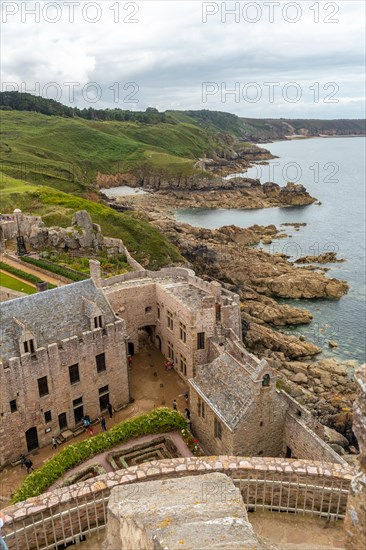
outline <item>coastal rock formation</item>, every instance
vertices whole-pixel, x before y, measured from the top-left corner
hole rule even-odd
[[[295,263],[302,264],[321,263],[319,264],[332,263],[338,263],[346,261],[343,259],[338,259],[337,257],[337,253],[335,252],[328,252],[319,255],[311,256],[311,255],[298,258],[295,262]]]
[[[240,294],[242,312],[250,317],[260,323],[267,323],[276,326],[306,324],[310,323],[313,317],[309,311],[300,308],[296,308],[285,304],[280,304],[273,299],[259,294],[252,289],[244,287]]]
[[[344,281],[340,281],[337,279],[327,279],[323,274],[315,272],[311,272],[312,277],[309,277],[309,271],[299,269],[291,272],[290,277],[288,272],[278,276],[260,279],[258,288],[262,288],[265,294],[282,298],[293,298],[297,299],[302,298],[308,299],[317,298],[323,298],[338,299],[348,292],[348,284]]]
[[[309,358],[320,353],[321,349],[313,343],[302,341],[295,336],[287,335],[274,331],[265,325],[256,323],[250,320],[244,314],[243,319],[249,323],[249,327],[244,336],[244,342],[247,348],[259,355],[267,355],[268,351],[273,351],[281,353],[285,361],[294,359]]]

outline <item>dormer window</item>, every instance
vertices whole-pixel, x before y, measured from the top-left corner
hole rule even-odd
[[[35,353],[35,344],[34,339],[30,339],[25,341],[24,340],[23,345],[24,353],[31,353],[31,354]]]
[[[103,328],[103,320],[102,315],[97,315],[99,316],[94,317],[94,328],[96,329],[100,328]]]

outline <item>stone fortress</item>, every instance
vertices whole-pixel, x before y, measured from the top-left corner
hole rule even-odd
[[[160,537],[148,516],[148,502],[154,507],[154,491],[166,492],[167,511],[175,508],[174,493],[184,496],[188,509],[197,504],[198,486],[194,479],[186,478],[192,489],[191,498],[175,477],[205,474],[220,476],[204,481],[209,484],[225,484],[237,503],[225,511],[220,498],[213,501],[200,515],[203,536],[186,548],[213,548],[206,539],[210,522],[216,522],[223,543],[216,548],[262,548],[249,523],[240,493],[246,505],[257,506],[258,499],[270,510],[296,512],[302,501],[304,513],[319,510],[321,516],[343,518],[350,489],[353,508],[347,514],[348,548],[361,548],[365,537],[363,522],[365,473],[361,470],[350,487],[354,473],[346,461],[324,441],[324,427],[302,406],[277,387],[273,371],[265,360],[260,360],[246,350],[242,342],[239,297],[215,282],[205,282],[187,268],[167,268],[157,272],[149,271],[134,263],[135,271],[106,279],[102,278],[99,262],[90,260],[90,279],[1,303],[2,327],[0,342],[0,382],[1,386],[0,467],[49,442],[51,432],[64,437],[79,431],[85,413],[96,419],[111,401],[117,409],[131,402],[127,356],[139,353],[147,342],[160,350],[189,388],[192,430],[210,457],[164,461],[143,465],[83,482],[85,502],[75,516],[79,498],[72,488],[62,490],[61,500],[50,493],[10,509],[17,548],[52,548],[35,531],[33,514],[51,521],[55,540],[75,540],[75,533],[83,532],[89,524],[88,506],[94,506],[97,526],[99,521],[105,526],[108,500],[113,489],[108,511],[108,548],[121,547],[119,537],[137,544],[136,548],[177,548],[172,539]],[[135,493],[118,487],[138,480],[156,484],[158,479],[170,479],[168,486],[141,486],[138,498],[132,498]],[[64,514],[70,516],[71,536],[65,537]],[[54,519],[50,510],[62,501],[61,516]],[[180,530],[182,519],[174,516],[178,531],[187,537],[187,530]],[[247,483],[237,496],[238,476]],[[116,500],[125,502],[124,508],[113,506]],[[273,477],[266,494],[267,475]],[[138,506],[137,525],[132,511]],[[235,527],[234,531],[227,530],[227,521]],[[21,532],[19,544],[16,534],[18,527]],[[359,411],[364,411],[364,403],[360,401]]]
[[[276,389],[276,378],[265,360],[259,360],[242,345],[239,298],[215,282],[208,283],[196,277],[193,271],[185,268],[167,268],[157,272],[140,270],[102,280],[98,261],[90,260],[91,279],[1,303],[2,326],[0,354],[1,358],[1,417],[0,440],[2,445],[1,466],[49,442],[51,434],[67,434],[78,430],[86,413],[93,419],[97,418],[110,401],[117,409],[130,402],[130,395],[127,356],[140,352],[147,340],[169,358],[174,369],[189,386],[192,429],[209,454],[220,454],[250,456],[282,456],[328,461],[346,465],[344,459],[323,441],[324,427],[303,407],[282,391]]]

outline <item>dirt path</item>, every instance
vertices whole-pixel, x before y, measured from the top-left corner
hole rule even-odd
[[[42,280],[57,286],[62,286],[67,284],[62,282],[58,279],[50,275],[46,275],[39,271],[33,266],[22,264],[20,265],[19,263],[8,258],[1,254],[1,261],[8,265],[38,277]],[[13,276],[16,278],[16,276],[12,275]],[[23,281],[26,282],[28,281]]]

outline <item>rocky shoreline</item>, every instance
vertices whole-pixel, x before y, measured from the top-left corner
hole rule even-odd
[[[117,209],[132,209],[138,211],[176,245],[185,259],[201,277],[220,281],[225,287],[238,293],[240,297],[244,343],[248,349],[260,357],[265,357],[277,373],[280,387],[284,388],[294,397],[304,404],[328,426],[341,434],[333,445],[342,455],[355,445],[352,429],[351,405],[355,397],[356,386],[352,379],[352,373],[356,362],[317,358],[322,350],[310,341],[280,332],[279,327],[307,324],[312,321],[312,313],[302,308],[279,303],[278,298],[303,299],[340,299],[348,290],[347,282],[325,276],[326,268],[322,266],[302,265],[312,263],[322,264],[340,261],[334,254],[301,258],[297,264],[293,263],[283,254],[271,254],[252,246],[288,236],[282,230],[278,230],[274,225],[243,228],[228,226],[213,230],[191,226],[174,220],[173,211],[178,208],[200,207],[243,208],[268,207],[280,204],[284,207],[292,194],[303,204],[315,201],[302,186],[289,187],[289,192],[273,184],[265,186],[245,180],[245,187],[231,191],[162,191],[107,200],[110,205]],[[299,230],[303,224],[296,223],[294,229]]]

